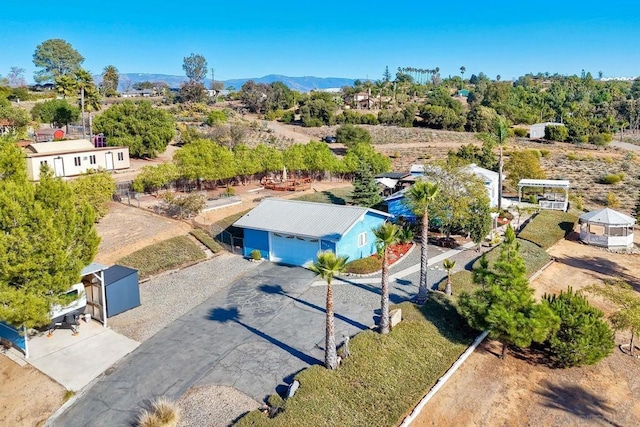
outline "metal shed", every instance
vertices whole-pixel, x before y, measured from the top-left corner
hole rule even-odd
[[[104,276],[106,292],[106,308],[107,318],[111,317],[140,305],[140,298],[138,276],[138,271],[121,265],[113,265],[104,271]]]

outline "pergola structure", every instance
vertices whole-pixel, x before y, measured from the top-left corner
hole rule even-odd
[[[600,210],[588,212],[580,216],[579,220],[580,226],[580,240],[588,244],[610,248],[622,248],[632,246],[634,241],[634,225],[636,220],[629,216],[608,208],[605,208]]]
[[[521,202],[523,188],[538,188],[542,189],[542,196],[538,197],[538,203],[540,209],[558,210],[567,211],[568,207],[568,202],[569,180],[554,180],[532,179],[521,179],[518,184],[518,201]],[[561,188],[562,192],[553,191],[545,192],[545,190],[554,190]]]

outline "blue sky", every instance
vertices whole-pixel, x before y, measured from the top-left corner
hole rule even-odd
[[[6,75],[12,65],[26,68],[29,82],[35,70],[31,57],[37,45],[50,38],[64,38],[85,57],[84,67],[98,75],[106,65],[115,65],[120,71],[183,75],[182,58],[193,52],[204,55],[217,80],[279,74],[294,76],[342,77],[380,79],[387,64],[393,74],[398,67],[440,68],[442,76],[457,75],[462,64],[466,67],[466,76],[483,72],[493,79],[498,74],[505,80],[530,72],[579,74],[583,68],[596,76],[599,70],[606,76],[640,76],[640,3],[625,0],[612,3],[586,1],[563,4],[550,2],[520,5],[515,1],[463,2],[416,2],[306,1],[255,2],[247,1],[170,3],[138,1],[85,2],[70,0],[56,6],[37,0],[35,7],[26,8],[21,2],[6,2],[0,18],[0,74]]]

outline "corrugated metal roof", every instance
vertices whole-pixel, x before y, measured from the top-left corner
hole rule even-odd
[[[630,225],[635,224],[636,220],[628,215],[618,212],[609,208],[605,208],[598,210],[589,212],[582,215],[579,218],[581,222],[591,222],[603,224],[614,225]]]
[[[277,199],[265,199],[255,208],[235,222],[234,226],[239,227],[318,238],[338,239],[342,236],[358,221],[368,212],[388,217],[393,216],[386,213],[361,207]]]
[[[95,148],[93,143],[85,139],[78,140],[71,140],[55,142],[51,142],[33,143],[29,145],[28,149],[35,153],[42,154],[51,154],[93,150]]]

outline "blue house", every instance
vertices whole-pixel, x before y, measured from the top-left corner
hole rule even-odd
[[[383,204],[387,206],[387,212],[391,215],[396,219],[402,218],[411,223],[417,221],[417,217],[413,211],[410,208],[407,202],[406,194],[407,188],[391,195],[387,197],[383,200]]]
[[[302,266],[314,261],[320,251],[330,250],[340,256],[347,256],[352,260],[368,257],[376,252],[375,239],[372,230],[386,221],[392,215],[369,208],[277,199],[265,199],[256,207],[237,221],[234,226],[244,229],[244,256],[249,257],[252,251],[259,250],[264,259],[285,264]]]

